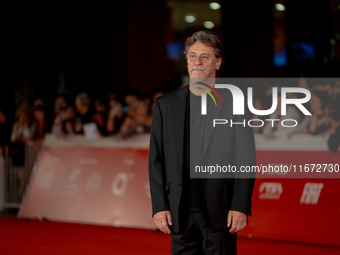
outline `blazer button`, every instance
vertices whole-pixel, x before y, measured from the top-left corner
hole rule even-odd
[[[183,188],[182,187],[182,183],[179,183],[179,187]]]

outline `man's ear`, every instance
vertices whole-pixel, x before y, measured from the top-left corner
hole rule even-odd
[[[220,57],[221,58],[217,58],[216,64],[215,68],[217,69],[215,70],[219,70],[221,66],[222,62],[222,58]]]

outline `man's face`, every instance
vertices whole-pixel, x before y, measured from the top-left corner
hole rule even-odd
[[[219,70],[222,60],[221,58],[215,58],[214,48],[207,45],[198,41],[189,47],[187,55],[187,66],[189,75],[191,80],[203,81],[208,78],[215,78],[216,74],[216,70]]]

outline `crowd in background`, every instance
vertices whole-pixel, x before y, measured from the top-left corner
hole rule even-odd
[[[100,136],[107,136],[115,134],[123,139],[126,139],[135,134],[146,133],[150,131],[151,126],[153,105],[156,98],[165,93],[161,90],[155,91],[150,97],[140,97],[133,93],[128,93],[124,95],[120,95],[116,93],[109,93],[104,96],[92,97],[85,91],[73,96],[69,94],[58,94],[53,102],[47,102],[42,98],[38,97],[34,97],[34,92],[28,85],[28,81],[26,78],[19,89],[15,90],[14,96],[15,100],[15,114],[14,118],[8,114],[4,108],[0,108],[0,148],[4,148],[8,144],[12,155],[16,158],[14,163],[22,166],[24,158],[24,145],[30,142],[42,140],[47,132],[61,138],[68,135],[77,134],[83,134],[89,138],[94,138]]]
[[[54,108],[54,120],[50,131],[57,136],[62,136],[70,134],[85,134],[105,136],[116,134],[123,138],[127,138],[134,134],[145,133],[150,131],[151,125],[153,104],[156,97],[164,93],[159,91],[154,94],[152,98],[140,98],[131,93],[127,94],[121,100],[118,94],[114,93],[108,94],[107,98],[95,98],[93,101],[88,94],[84,92],[77,95],[74,100],[74,104],[68,101],[65,96],[60,95],[56,98]]]
[[[0,109],[1,137],[1,143],[5,144],[9,142],[24,142],[30,140],[41,140],[48,131],[59,137],[61,137],[72,134],[85,134],[89,129],[89,132],[93,131],[100,136],[106,136],[114,134],[119,134],[122,138],[126,138],[134,134],[149,132],[151,127],[152,113],[153,104],[156,98],[164,93],[163,91],[157,91],[151,97],[141,98],[136,95],[131,93],[127,94],[122,98],[117,93],[110,93],[105,97],[92,98],[85,92],[80,93],[73,97],[65,95],[58,95],[55,99],[53,113],[47,111],[47,103],[41,98],[35,98],[31,104],[29,101],[23,100],[18,103],[14,123],[9,123],[7,113],[2,109]],[[53,114],[53,120],[48,122],[49,118],[48,114]]]
[[[281,94],[278,95],[278,106],[274,113],[269,116],[252,116],[255,118],[263,120],[268,119],[287,120],[292,119],[296,120],[298,124],[294,127],[285,127],[277,122],[273,125],[273,122],[266,122],[264,126],[254,128],[255,133],[261,133],[268,139],[275,139],[283,136],[290,140],[295,134],[302,134],[319,135],[324,136],[329,135],[328,144],[329,149],[333,151],[338,151],[340,143],[340,84],[338,80],[333,80],[333,82],[327,82],[320,84],[312,80],[308,82],[308,78],[300,77],[298,86],[307,89],[311,92],[311,98],[305,106],[312,115],[308,116],[304,115],[295,105],[287,105],[286,115],[281,115],[281,106],[280,108]],[[270,109],[272,102],[272,91],[271,89],[264,93],[258,95],[254,101],[254,107],[259,110],[264,109]],[[297,98],[302,95],[296,94],[289,94],[288,97],[292,99]]]
[[[128,93],[122,96],[116,93],[110,93],[102,97],[92,97],[84,92],[72,96],[60,94],[55,98],[53,112],[47,106],[50,102],[45,102],[43,98],[35,98],[31,100],[33,92],[28,85],[28,81],[24,80],[20,89],[16,90],[14,95],[16,108],[15,120],[11,122],[4,109],[0,109],[0,147],[10,144],[14,150],[20,151],[23,144],[29,141],[43,140],[45,133],[53,133],[57,138],[73,134],[84,134],[89,137],[117,135],[124,139],[134,134],[146,133],[150,131],[152,119],[152,109],[156,98],[165,92],[161,90],[155,91],[152,96],[142,98],[133,93]],[[281,116],[280,107],[270,116],[254,116],[254,118],[267,119],[296,119],[299,124],[293,128],[285,128],[279,125],[273,125],[269,122],[262,126],[254,128],[255,133],[261,133],[268,139],[274,139],[285,134],[289,139],[295,134],[330,135],[329,148],[337,152],[340,142],[340,87],[336,84],[308,84],[307,79],[301,79],[299,86],[309,89],[312,93],[311,99],[306,106],[313,116],[305,116],[295,107],[288,104],[287,115]],[[254,98],[254,107],[259,110],[271,108],[272,97],[270,93],[261,93]],[[290,95],[293,97],[298,95]]]

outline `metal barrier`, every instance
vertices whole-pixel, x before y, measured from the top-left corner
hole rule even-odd
[[[4,185],[3,196],[3,208],[19,208],[21,204],[23,198],[24,192],[28,183],[33,166],[41,145],[40,141],[31,141],[20,145],[22,149],[22,155],[18,155],[22,156],[22,160],[18,160],[18,157],[19,156],[14,154],[16,153],[15,146],[11,145],[4,148],[3,167],[3,181]]]

